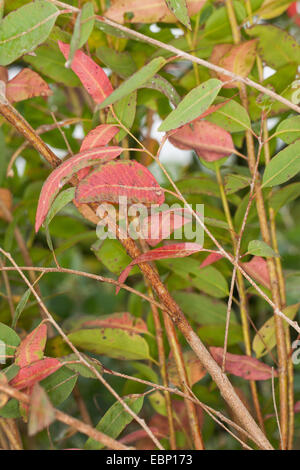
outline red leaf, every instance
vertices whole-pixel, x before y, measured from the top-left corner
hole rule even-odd
[[[272,368],[266,364],[263,363],[257,359],[252,357],[241,355],[226,353],[226,365],[225,370],[233,375],[241,377],[247,380],[267,380],[272,378]],[[223,356],[223,348],[219,347],[210,347],[210,351],[213,357],[218,364],[222,366]],[[278,375],[274,369],[274,377]]]
[[[80,50],[77,50],[74,57],[71,68],[75,72],[90,95],[91,95],[95,102],[99,104],[113,92],[113,88],[107,76],[101,67],[95,63],[92,59]],[[58,41],[59,48],[67,60],[68,59],[70,46],[60,41]]]
[[[201,120],[190,123],[183,126],[168,136],[170,142],[175,146],[181,149],[192,149],[196,151],[197,155],[207,161],[215,161],[230,155],[234,150],[234,146],[231,135],[227,131],[213,123]]]
[[[269,273],[266,260],[263,258],[258,256],[254,256],[251,260],[250,262],[242,263],[241,264],[241,265],[246,272],[258,282],[264,286],[269,289],[271,289],[271,285]]]
[[[140,231],[148,244],[151,246],[157,245],[160,241],[169,237],[171,233],[178,229],[187,223],[191,222],[192,220],[191,214],[186,212],[188,211],[183,208],[178,208],[156,213],[144,218],[141,223]]]
[[[33,97],[42,96],[46,97],[52,94],[51,90],[47,83],[35,72],[30,69],[24,69],[13,78],[13,79],[9,81],[6,87],[6,96],[8,100],[12,103],[17,102],[28,99]]]
[[[190,256],[191,255],[202,250],[202,246],[196,243],[176,243],[157,248],[148,252],[142,254],[133,260],[131,262],[122,272],[118,280],[121,284],[125,282],[129,274],[131,269],[134,265],[149,261],[151,261],[168,258],[174,258]],[[119,293],[120,287],[116,287],[116,293]]]
[[[148,329],[146,324],[143,319],[134,317],[130,313],[126,312],[121,312],[110,315],[102,316],[96,319],[92,320],[87,320],[82,323],[80,323],[80,327],[85,328],[99,327],[104,328],[116,328],[136,333],[148,333]],[[79,327],[76,325],[76,329]]]
[[[299,13],[297,7],[297,2],[294,2],[293,4],[288,7],[287,12],[288,16],[292,18],[295,23],[300,26],[300,20]]]
[[[114,126],[110,124],[103,124],[105,125],[100,125],[88,133],[88,135],[84,139],[81,146],[80,151],[81,152],[95,148],[107,145],[109,142],[119,131],[118,127]],[[78,179],[80,180],[86,177],[90,170],[91,169],[87,167],[80,170],[77,174]]]
[[[137,202],[144,203],[151,203],[162,204],[164,200],[164,193],[149,170],[142,165],[135,161],[121,161],[109,163],[87,176],[85,180],[81,181],[76,191],[76,200],[81,203],[86,202],[94,202],[98,201],[119,202],[119,196],[127,196],[128,202],[133,203]]]
[[[61,187],[69,181],[73,174],[82,168],[93,164],[104,163],[113,159],[119,156],[123,150],[121,147],[100,147],[94,149],[88,150],[73,156],[61,164],[49,175],[42,188],[38,204],[35,228],[38,231],[46,216],[53,200]]]
[[[21,343],[17,349],[15,363],[22,368],[32,363],[42,359],[45,346],[47,338],[47,327],[45,323],[42,323],[30,333],[26,337]]]
[[[210,253],[202,263],[201,262],[200,268],[203,268],[214,263],[223,257],[223,255],[219,253]]]
[[[19,390],[26,388],[30,388],[36,383],[42,380],[59,369],[63,364],[55,358],[45,358],[26,366],[21,368],[16,376],[10,381],[10,385],[15,388]]]

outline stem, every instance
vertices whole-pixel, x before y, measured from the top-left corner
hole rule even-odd
[[[248,305],[243,277],[240,271],[235,270],[237,280],[237,284],[240,300],[240,311],[242,324],[242,328],[245,346],[245,351],[248,357],[252,357],[251,341],[250,336],[248,318]],[[216,164],[216,175],[220,190],[221,198],[227,222],[229,227],[234,250],[235,256],[239,257],[239,247],[235,235],[235,231],[226,194],[224,188],[222,177],[219,166]],[[256,383],[255,381],[251,380],[250,383],[251,394],[257,417],[260,427],[264,432],[264,422],[260,407]]]
[[[282,436],[283,448],[287,448],[288,422],[288,405],[287,382],[287,364],[286,341],[284,328],[282,319],[274,313],[274,317],[276,337],[279,367],[280,412],[280,423]],[[265,209],[264,200],[259,178],[255,177],[256,204],[262,237],[265,243],[271,246],[271,238],[268,225],[268,221]],[[281,302],[275,261],[274,258],[267,258],[267,264],[270,277],[272,297],[275,304],[276,308],[280,309]],[[232,0],[226,0],[227,11],[233,34],[235,44],[240,43],[241,37],[237,24]],[[254,174],[256,165],[256,161],[253,137],[251,132],[246,131],[246,142],[248,154],[249,168],[253,176]],[[245,110],[248,111],[248,98],[245,84],[241,83],[239,87],[240,89],[240,96],[242,104]]]

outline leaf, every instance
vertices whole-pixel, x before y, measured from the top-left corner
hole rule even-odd
[[[116,115],[120,122],[124,125],[126,129],[130,129],[132,127],[135,117],[136,112],[137,96],[137,92],[135,91],[130,94],[126,96],[116,103],[114,107],[114,111]],[[114,116],[110,110],[107,116],[107,124],[118,124],[118,120],[114,118]],[[116,136],[116,141],[119,142],[125,137],[127,133],[125,129],[121,128]]]
[[[93,30],[95,21],[94,14],[94,9],[93,2],[89,1],[82,6],[81,15],[81,28],[80,33],[79,48],[81,48],[88,40]]]
[[[16,376],[10,381],[10,385],[18,390],[21,390],[25,388],[30,388],[36,383],[42,380],[51,374],[55,372],[61,367],[61,363],[57,359],[53,358],[45,358],[26,366],[21,368]]]
[[[285,186],[281,188],[277,191],[275,191],[270,194],[269,201],[269,205],[273,208],[275,212],[279,212],[280,208],[296,199],[300,196],[300,182],[296,183],[293,183]]]
[[[286,119],[283,121],[277,126],[275,134],[272,136],[280,137],[285,143],[290,144],[294,142],[296,140],[300,138],[300,116],[293,116],[293,117]]]
[[[248,252],[253,255],[265,257],[278,257],[278,254],[266,243],[260,240],[253,240],[249,242],[248,247]]]
[[[45,391],[41,386],[36,383],[33,388],[30,399],[30,406],[28,426],[28,435],[32,436],[39,432],[50,425],[55,419],[55,412],[53,407]]]
[[[202,120],[200,121],[194,121],[193,123],[185,125],[169,135],[169,141],[175,146],[181,149],[191,149],[195,150],[198,156],[203,158],[206,161],[215,161],[228,156],[235,150],[231,135],[223,129],[215,124]]]
[[[96,319],[92,316],[87,319],[84,317],[79,320],[78,324],[76,324],[76,328],[118,328],[128,332],[136,333],[138,334],[149,333],[147,326],[143,319],[134,317],[134,316],[127,312],[104,315]]]
[[[77,381],[78,374],[71,370],[70,370],[65,366],[61,366],[58,370],[47,377],[40,382],[40,385],[43,387],[51,401],[54,406],[58,406],[65,401],[72,392]]]
[[[265,0],[262,5],[258,10],[256,13],[262,18],[265,19],[271,19],[281,15],[285,11],[286,11],[291,3],[291,0]]]
[[[49,1],[40,1],[33,3],[31,2],[27,5],[25,5],[10,13],[2,20],[0,27],[0,65],[8,65],[23,55],[34,50],[37,46],[45,41],[49,35],[55,23],[57,17],[60,15],[60,11]]]
[[[255,353],[258,359],[266,354],[276,346],[276,342],[275,327],[274,316],[270,317],[258,331],[253,339],[252,348]],[[283,309],[283,312],[289,319],[294,320],[300,307],[300,303],[296,303],[298,304],[291,305]],[[284,321],[284,328],[288,329],[288,324]]]
[[[97,258],[102,262],[105,267],[113,273],[118,274],[130,263],[131,259],[120,242],[118,240],[112,239],[107,238],[102,242],[100,248],[97,242],[90,248],[95,254]],[[134,268],[132,273],[136,274],[138,271],[138,267]]]
[[[140,0],[115,0],[109,9],[105,12],[105,16],[119,23],[129,22],[132,23],[150,23],[161,22],[174,23],[176,20],[175,16],[170,11],[167,6],[165,0],[145,0],[141,2]],[[205,0],[186,0],[189,18],[190,17],[196,14],[201,9],[205,2]],[[180,0],[180,4],[183,4],[182,0]],[[171,0],[173,4],[174,0]]]
[[[82,349],[102,355],[121,360],[139,360],[150,359],[148,343],[140,335],[128,332],[118,328],[96,328],[94,329],[84,329],[73,332],[68,335],[68,337],[73,344]]]
[[[118,88],[111,93],[110,96],[101,103],[100,108],[101,109],[115,103],[131,93],[141,87],[149,80],[166,64],[166,59],[159,57],[154,59],[135,73],[121,84]]]
[[[266,364],[259,361],[255,358],[243,355],[239,355],[228,353],[226,353],[226,362],[225,371],[230,373],[236,376],[241,377],[247,380],[268,380],[272,378],[272,368]],[[223,352],[223,348],[215,347],[209,347],[210,351],[213,357],[218,364],[222,366]],[[278,374],[274,369],[273,373],[275,378]]]
[[[9,212],[11,212],[13,199],[11,191],[6,188],[0,188],[0,199],[1,201]],[[4,212],[2,208],[0,206],[0,218],[7,220],[7,216],[6,211]]]
[[[78,356],[75,354],[71,354],[60,359],[66,367],[71,370],[86,378],[90,378],[97,379],[97,377],[94,372],[89,369],[86,365],[80,362]],[[103,375],[103,368],[101,364],[97,360],[81,354],[84,359],[92,366],[96,369],[99,374]]]
[[[113,92],[113,88],[108,78],[102,68],[95,63],[92,59],[81,51],[79,49],[75,54],[71,67],[81,81],[83,85],[96,103],[100,104]],[[58,41],[59,48],[67,60],[68,59],[70,46],[60,41]]]
[[[44,184],[41,191],[36,216],[36,223],[35,228],[37,232],[44,221],[49,210],[51,203],[59,190],[59,189],[71,179],[72,175],[82,168],[86,167],[92,164],[96,165],[102,162],[106,162],[119,156],[123,149],[120,147],[99,147],[94,149],[85,151],[73,156],[62,163],[54,170],[52,172],[47,179]]]
[[[226,174],[224,178],[224,186],[226,194],[232,194],[244,188],[249,186],[251,182],[250,178],[249,178],[245,176],[233,174]]]
[[[97,430],[115,439],[117,438],[126,427],[132,420],[133,418],[123,407],[119,402],[115,402],[108,410],[104,415],[99,422],[96,427]],[[144,400],[143,396],[139,397],[135,396],[128,396],[123,399],[128,407],[137,414],[141,411],[143,404]],[[90,438],[86,442],[84,448],[87,450],[98,450],[103,449],[104,445]]]
[[[165,95],[168,99],[172,105],[176,107],[180,102],[180,97],[176,90],[170,82],[165,79],[165,78],[158,74],[155,74],[150,80],[143,85],[146,89],[147,88],[153,89],[159,91]]]
[[[159,131],[166,132],[172,129],[175,129],[187,123],[200,116],[212,103],[218,94],[222,86],[222,82],[216,79],[209,79],[209,80],[195,88],[186,95],[175,110],[171,112],[159,127]]]
[[[105,46],[101,46],[96,50],[96,54],[99,59],[116,74],[123,78],[128,78],[136,72],[136,65],[133,58],[131,54],[127,51],[120,52],[113,49]]]
[[[187,1],[185,0],[165,0],[167,5],[169,9],[179,21],[183,24],[188,28],[191,29],[191,26],[187,8]]]
[[[251,41],[246,41],[238,45],[231,46],[228,52],[226,52],[224,56],[221,57],[218,63],[219,66],[242,77],[247,77],[251,71],[255,61],[256,56],[256,52],[257,40],[249,40]],[[223,87],[226,88],[234,88],[238,86],[238,82],[225,83]],[[226,82],[231,78],[224,74],[216,74],[221,81]],[[218,45],[214,47],[220,47]]]
[[[8,356],[14,356],[16,351],[17,346],[20,344],[20,338],[14,330],[3,323],[0,323],[0,347],[1,345],[0,352],[0,362],[1,364],[4,359],[5,362],[6,357],[3,358],[2,355],[3,353]],[[4,348],[2,347],[4,344]]]
[[[284,183],[290,179],[297,174],[300,170],[300,140],[292,144],[291,144],[283,150],[278,153],[267,165],[264,172],[263,179],[263,186],[270,187]]]
[[[164,396],[160,391],[156,391],[147,396],[154,410],[158,413],[163,416],[167,416],[167,414],[166,401]]]
[[[51,206],[50,210],[48,212],[46,219],[46,224],[49,225],[51,221],[59,211],[63,209],[66,205],[72,201],[75,195],[75,188],[72,187],[65,190],[60,193],[56,198]]]
[[[271,67],[276,69],[288,63],[292,62],[299,63],[300,61],[300,47],[295,38],[283,30],[270,24],[263,25],[257,25],[246,29],[247,34],[252,37],[256,37],[259,39],[258,46],[258,52],[262,59]]]
[[[210,253],[201,264],[200,267],[201,268],[203,268],[212,264],[216,262],[220,259],[223,258],[223,255],[219,253]]]
[[[142,236],[150,246],[154,246],[158,244],[161,240],[169,238],[171,234],[175,231],[179,229],[184,225],[192,222],[192,216],[186,209],[182,208],[175,208],[177,209],[172,209],[161,212],[154,213],[144,218],[140,223],[140,232]]]
[[[36,328],[29,334],[22,341],[17,350],[15,359],[15,363],[22,368],[43,358],[47,337],[47,327],[46,323],[40,323],[40,325]]]
[[[242,263],[240,264],[247,273],[249,275],[254,279],[264,286],[269,289],[271,289],[271,285],[267,263],[263,258],[258,256],[254,256],[251,260],[250,262]]]
[[[164,200],[164,193],[149,170],[142,165],[135,161],[121,161],[117,162],[112,162],[108,163],[92,173],[85,179],[80,182],[76,190],[76,201],[80,203],[85,202],[107,201],[108,202],[119,202],[119,196],[126,196],[131,203],[138,202],[145,203],[162,204]]]
[[[246,110],[238,103],[232,99],[228,101],[222,102],[222,106],[219,107],[218,104],[212,106],[217,106],[213,113],[207,116],[206,119],[208,121],[216,124],[226,130],[230,132],[238,132],[246,130],[251,130],[251,123],[250,118]],[[220,97],[216,98],[216,103],[222,98]]]
[[[217,346],[222,346],[222,348],[224,344],[225,330],[225,324],[218,324],[211,323],[201,326],[197,331],[197,333],[200,338],[206,345]],[[243,333],[241,325],[234,322],[236,321],[231,321],[230,324],[228,339],[228,346],[235,345],[243,341]]]
[[[225,303],[219,300],[214,299],[206,295],[196,293],[177,291],[173,292],[173,296],[176,301],[185,314],[194,321],[201,325],[208,325],[212,324],[219,325],[225,325],[227,308]],[[231,318],[232,324],[235,320],[235,314]]]
[[[24,56],[23,59],[41,73],[58,83],[62,83],[68,86],[79,86],[80,82],[78,78],[72,70],[65,67],[65,62],[64,58],[56,45],[53,47],[48,45],[44,45],[36,49],[34,56],[30,55]]]
[[[9,81],[6,87],[6,96],[8,100],[12,103],[17,102],[28,99],[33,97],[40,96],[46,97],[51,95],[52,92],[47,83],[35,72],[30,69],[24,69],[16,75],[13,79]]]
[[[15,312],[12,323],[12,328],[15,328],[19,318],[23,311],[26,306],[27,303],[31,293],[31,291],[29,287],[24,293],[21,298],[15,310]]]
[[[187,351],[183,353],[183,357],[187,374],[188,376],[190,386],[192,386],[200,380],[205,376],[207,372],[201,363],[199,359],[193,351]],[[168,370],[168,376],[171,383],[180,388],[182,384],[178,375],[178,371],[176,365],[175,358],[171,357],[168,362],[167,366]]]
[[[195,243],[175,243],[173,244],[167,245],[150,251],[142,254],[133,260],[131,262],[123,271],[119,277],[118,281],[124,284],[132,267],[132,266],[145,262],[157,260],[167,258],[174,258],[190,256],[191,255],[202,250],[202,245]],[[116,293],[119,293],[120,287],[116,287]]]

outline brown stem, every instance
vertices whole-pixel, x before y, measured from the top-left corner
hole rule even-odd
[[[273,449],[268,440],[236,393],[233,387],[225,374],[223,374],[220,368],[203,344],[200,339],[194,332],[185,317],[183,313],[151,266],[147,263],[140,263],[139,267],[152,286],[158,297],[168,310],[173,321],[182,333],[198,357],[200,361],[207,370],[219,388],[223,397],[245,428],[254,438],[260,442],[260,447],[264,449]],[[17,129],[27,138],[27,135],[31,143],[44,157],[53,167],[57,167],[60,161],[48,148],[25,120],[6,100],[2,92],[0,106],[0,113]],[[124,240],[120,240],[129,255],[133,258],[138,257],[141,253],[133,240],[129,238]],[[83,204],[89,211],[89,215],[94,214],[95,206]]]

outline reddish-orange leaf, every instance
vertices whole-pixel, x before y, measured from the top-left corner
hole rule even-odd
[[[223,257],[223,255],[219,253],[215,252],[211,253],[210,253],[202,263],[201,262],[200,268],[205,268],[203,267],[209,266],[209,265],[214,263]]]
[[[230,155],[234,150],[234,144],[231,135],[227,131],[215,124],[210,122],[201,120],[192,122],[181,127],[176,131],[169,135],[170,142],[175,146],[181,149],[192,149],[201,157],[207,161],[215,161]]]
[[[205,376],[207,372],[201,363],[199,359],[193,351],[187,351],[183,353],[184,362],[185,364],[190,386],[194,385],[196,383],[200,380]],[[181,382],[174,357],[170,357],[168,363],[168,375],[171,382],[176,386],[181,386]]]
[[[111,124],[103,124],[98,126],[94,129],[88,133],[88,134],[84,139],[81,146],[80,151],[81,152],[103,146],[107,145],[109,142],[119,131],[118,127]],[[77,174],[78,179],[80,180],[86,177],[90,170],[90,168],[88,167],[80,170]]]
[[[241,377],[247,380],[267,380],[272,378],[272,368],[268,365],[263,363],[257,359],[252,357],[241,355],[226,353],[226,365],[225,370],[230,373],[237,376]],[[210,347],[210,351],[213,357],[218,364],[222,366],[223,356],[223,348],[219,347]],[[278,376],[277,371],[274,370],[274,376]]]
[[[131,269],[134,265],[139,264],[144,262],[153,261],[161,259],[170,258],[186,257],[191,255],[202,250],[202,246],[196,243],[176,243],[157,248],[148,252],[142,254],[133,260],[131,262],[123,271],[119,277],[118,281],[121,283],[125,282],[129,274]],[[118,293],[121,288],[117,286],[116,293]]]
[[[266,260],[263,258],[258,256],[254,256],[251,260],[250,262],[242,263],[241,264],[241,265],[246,272],[253,278],[258,282],[269,289],[271,289],[271,285],[269,273]]]
[[[74,57],[71,68],[75,72],[90,95],[91,95],[95,102],[99,104],[113,92],[113,88],[107,76],[102,68],[98,65],[88,56],[80,50],[77,50]],[[63,55],[68,59],[70,46],[58,40],[58,44]]]
[[[88,202],[104,201],[118,203],[120,195],[128,197],[128,203],[145,203],[162,204],[164,201],[164,192],[155,179],[149,170],[142,165],[135,161],[120,161],[116,162],[111,162],[103,166],[98,170],[88,175],[78,186],[76,192],[76,200],[81,203]]]
[[[5,208],[10,212],[12,208],[12,204],[13,200],[12,194],[10,190],[6,188],[0,188],[0,199],[2,202],[4,206],[4,211],[0,206],[0,218],[7,220],[8,217],[7,212],[6,210],[5,212]]]
[[[0,80],[5,82],[6,84],[8,81],[8,71],[6,67],[0,66]]]
[[[126,22],[137,23],[168,22],[173,23],[177,21],[176,17],[171,13],[166,4],[165,0],[113,0],[109,9],[105,12],[105,16],[117,22],[122,23]],[[193,16],[201,9],[205,2],[205,0],[186,0],[189,17]],[[126,13],[131,13],[127,15]]]
[[[116,328],[136,333],[148,333],[148,329],[146,324],[143,319],[134,317],[134,316],[127,312],[123,312],[110,315],[106,315],[95,319],[90,319],[80,323],[80,328],[100,328]],[[78,326],[76,324],[76,329]]]
[[[52,94],[51,90],[47,83],[35,72],[30,69],[24,69],[13,78],[13,79],[9,81],[6,87],[6,95],[7,99],[11,102],[17,102],[28,99],[34,97],[41,96],[46,97]]]
[[[26,337],[21,343],[17,349],[15,362],[19,367],[24,367],[43,358],[44,350],[47,338],[47,327],[45,323],[42,323],[30,333]]]
[[[15,388],[19,390],[26,388],[30,388],[36,383],[42,380],[59,369],[63,364],[55,358],[45,358],[26,366],[21,368],[16,376],[10,381],[10,385]]]
[[[84,151],[72,157],[65,161],[54,170],[51,173],[43,185],[38,204],[35,228],[38,231],[46,216],[53,200],[61,187],[69,181],[73,174],[82,168],[89,166],[107,162],[119,156],[123,150],[121,147],[100,147],[93,149]]]

